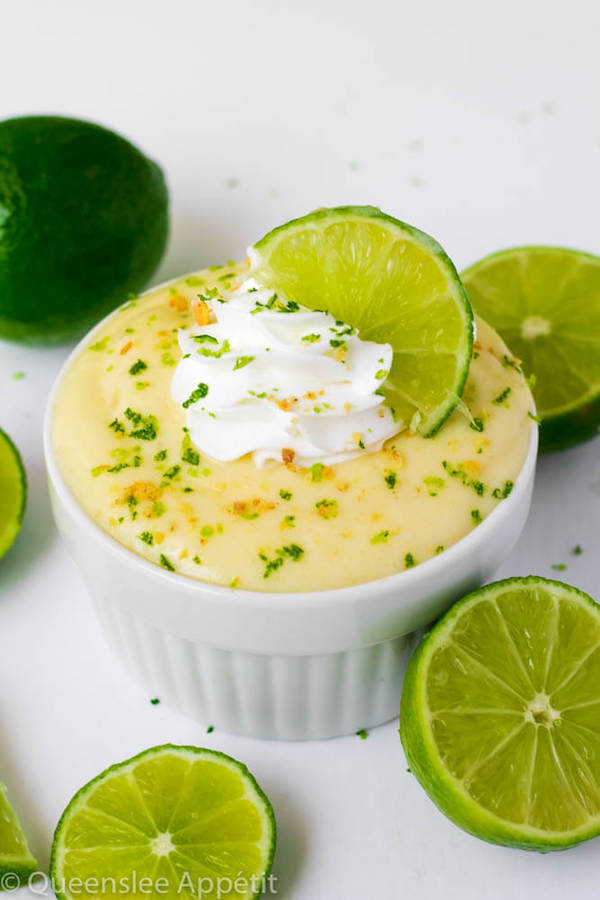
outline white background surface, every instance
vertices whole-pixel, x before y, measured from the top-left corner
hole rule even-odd
[[[3,39],[0,57],[0,116],[53,111],[97,120],[125,134],[165,166],[172,194],[173,240],[155,280],[234,257],[270,227],[316,206],[350,202],[375,204],[437,236],[460,268],[490,251],[519,243],[559,243],[599,252],[600,108],[598,104],[600,11],[597,0],[403,3],[398,0],[309,0],[293,5],[282,0],[192,2],[155,0],[56,0],[51,2],[1,2]],[[413,897],[478,898],[598,896],[598,842],[546,857],[485,845],[459,831],[439,814],[407,771],[394,723],[373,731],[366,742],[353,737],[320,743],[281,744],[244,740],[217,733],[157,706],[122,673],[99,636],[80,578],[53,530],[40,450],[42,411],[51,382],[68,349],[30,350],[0,342],[0,422],[22,449],[30,481],[29,507],[20,541],[0,565],[0,769],[43,865],[47,863],[53,825],[74,791],[104,767],[161,741],[194,743],[220,749],[246,762],[273,801],[281,833],[275,867],[281,897],[297,899]],[[564,578],[599,597],[600,441],[541,461],[533,509],[525,534],[500,574],[552,574],[551,563],[568,563]],[[582,556],[570,555],[575,543],[583,546]]]

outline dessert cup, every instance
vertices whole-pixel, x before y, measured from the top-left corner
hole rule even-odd
[[[369,582],[331,590],[283,593],[252,591],[223,587],[164,570],[126,548],[94,522],[79,504],[64,479],[52,442],[53,411],[60,384],[74,357],[106,323],[106,318],[75,348],[58,377],[47,406],[44,430],[44,446],[52,505],[57,526],[82,573],[106,639],[122,663],[150,695],[193,718],[227,732],[258,738],[289,740],[327,738],[377,726],[398,716],[403,673],[419,632],[461,596],[488,581],[516,543],[527,517],[533,487],[537,446],[537,429],[532,427],[527,454],[512,491],[474,530],[442,553],[408,570]]]

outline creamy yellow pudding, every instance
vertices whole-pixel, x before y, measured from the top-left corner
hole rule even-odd
[[[53,441],[64,479],[81,506],[99,526],[124,546],[166,569],[219,585],[264,591],[322,590],[363,583],[410,568],[442,552],[479,525],[492,509],[509,495],[525,459],[530,439],[532,398],[524,376],[499,336],[480,320],[462,409],[457,409],[434,438],[424,438],[406,428],[377,450],[334,465],[300,465],[284,449],[282,462],[260,468],[250,455],[222,463],[202,453],[189,437],[185,409],[172,398],[171,383],[181,355],[178,333],[200,322],[205,310],[197,295],[228,291],[246,268],[231,264],[190,275],[126,304],[105,322],[73,361],[60,386],[54,410]]]

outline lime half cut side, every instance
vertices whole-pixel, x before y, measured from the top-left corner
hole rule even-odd
[[[464,830],[489,842],[543,852],[566,848],[600,834],[600,609],[589,596],[565,584],[531,576],[497,582],[472,593],[455,605],[423,639],[408,667],[402,694],[400,733],[410,769],[439,809]]]
[[[20,530],[26,504],[27,488],[26,476],[19,452],[7,434],[0,429],[0,558],[7,552],[14,542]]]
[[[131,759],[111,767],[87,784],[72,798],[55,831],[50,868],[60,898],[128,896],[158,898],[251,898],[259,895],[269,875],[275,847],[275,821],[270,803],[244,765],[223,754],[201,748],[166,745],[152,748]]]
[[[454,266],[438,243],[426,234],[368,205],[321,209],[276,228],[249,249],[251,273],[261,284],[308,308],[328,311],[337,319],[357,329],[360,339],[392,344],[394,360],[383,389],[398,419],[427,437],[435,433],[457,405],[467,377],[473,342],[473,313]]]
[[[8,799],[5,786],[0,783],[0,890],[14,890],[17,886],[26,884],[31,875],[38,871],[38,864],[29,849],[26,838],[17,816]]]
[[[515,355],[521,359],[526,373],[535,375],[534,397],[541,420],[540,448],[545,451],[560,450],[589,439],[598,433],[600,422],[600,257],[575,250],[555,247],[533,246],[509,249],[489,256],[470,267],[461,276],[475,310],[499,332]]]

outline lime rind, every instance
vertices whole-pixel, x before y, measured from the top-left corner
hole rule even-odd
[[[440,759],[432,732],[427,697],[427,668],[435,651],[440,647],[462,615],[486,597],[496,597],[510,587],[533,587],[540,586],[582,606],[596,617],[600,627],[600,608],[590,596],[578,589],[560,582],[532,575],[525,577],[514,577],[493,583],[469,594],[454,605],[433,627],[425,636],[412,657],[406,671],[403,688],[400,715],[400,736],[410,770],[441,812],[463,830],[484,841],[505,846],[544,853],[568,848],[600,835],[600,815],[590,816],[589,820],[578,828],[560,831],[544,830],[520,823],[516,824],[496,816],[472,798],[459,780],[451,774]]]
[[[39,866],[29,848],[25,834],[17,816],[7,797],[6,786],[0,783],[0,816],[2,820],[2,827],[0,831],[0,890],[13,890],[19,885],[26,885],[32,875],[39,871]]]
[[[62,116],[38,115],[14,117],[0,121],[0,206],[5,209],[0,228],[0,334],[7,339],[31,345],[57,344],[85,332],[131,293],[141,290],[155,272],[166,247],[169,227],[168,190],[162,169],[126,138],[96,123]],[[44,284],[43,302],[40,298],[39,284]]]
[[[27,499],[27,481],[26,472],[19,451],[9,436],[0,427],[0,460],[9,467],[9,471],[0,471],[0,485],[5,478],[16,490],[16,508],[8,509],[8,516],[6,508],[0,510],[0,559],[4,556],[14,543],[20,531],[25,511]]]
[[[6,858],[7,859],[0,858],[0,892],[4,891],[11,892],[18,886],[24,887],[28,885],[32,877],[39,871],[39,867],[35,859],[30,860],[26,859],[21,860]],[[7,887],[2,887],[5,883]]]
[[[405,243],[411,242],[437,264],[437,274],[443,279],[446,296],[453,301],[452,313],[457,313],[454,324],[460,333],[457,341],[453,334],[454,345],[447,349],[436,345],[427,348],[430,360],[436,354],[440,357],[445,354],[454,357],[456,361],[450,368],[443,390],[439,390],[433,403],[428,404],[428,408],[409,392],[403,390],[402,376],[393,370],[398,367],[399,359],[404,353],[406,360],[416,358],[411,374],[422,383],[428,383],[423,373],[426,363],[422,346],[416,350],[394,347],[395,359],[385,390],[392,407],[396,396],[412,408],[412,414],[406,423],[426,437],[435,435],[454,409],[463,391],[468,374],[472,351],[475,327],[473,310],[455,267],[443,249],[435,239],[418,229],[391,216],[372,206],[341,206],[319,209],[275,228],[248,250],[252,275],[265,286],[285,292],[281,271],[274,271],[267,258],[280,243],[293,235],[307,230],[315,226],[354,223],[372,223]],[[387,341],[387,335],[372,336],[364,327],[368,322],[370,311],[367,304],[363,304],[358,319],[339,313],[340,318],[359,329],[361,336],[374,340]],[[319,308],[320,304],[306,297],[303,284],[303,295],[293,297],[310,308]],[[329,312],[339,315],[329,303],[324,303]],[[393,384],[395,374],[401,383]],[[416,274],[413,284],[419,279]]]
[[[598,434],[600,427],[600,382],[591,384],[578,372],[572,371],[572,378],[582,383],[586,387],[575,398],[554,403],[548,409],[540,399],[540,375],[533,368],[533,373],[539,380],[534,392],[542,425],[540,431],[540,451],[545,452],[563,450],[591,439]],[[468,289],[488,267],[504,260],[521,260],[521,264],[535,257],[553,257],[573,266],[575,272],[583,264],[587,263],[600,269],[600,257],[591,253],[557,245],[524,245],[505,249],[487,255],[461,272],[461,278]],[[504,321],[494,321],[494,316],[484,309],[479,310],[490,324],[498,330],[513,350],[518,351],[512,332],[517,333],[522,321],[522,309],[526,303],[526,297],[520,296],[518,305],[510,306],[511,298],[504,300],[500,314]],[[575,364],[573,358],[567,359],[555,344],[553,349],[558,357],[550,377],[556,376],[556,383],[560,383],[560,366],[564,367],[565,372],[571,370]],[[585,340],[598,338],[598,355],[600,359],[600,337],[593,332],[583,335]],[[565,285],[564,278],[552,292],[558,299]],[[563,311],[558,302],[551,311],[560,319]],[[581,340],[581,336],[574,335],[575,340]],[[585,327],[590,332],[591,323]],[[489,279],[485,284],[489,291]],[[566,333],[561,322],[561,329]],[[568,326],[568,318],[564,324]]]
[[[264,830],[263,839],[260,845],[263,855],[261,872],[254,873],[257,883],[262,884],[270,874],[276,847],[277,831],[273,808],[268,798],[246,766],[228,755],[215,750],[188,745],[165,744],[149,748],[133,757],[110,766],[78,790],[69,803],[60,818],[55,830],[49,868],[50,877],[57,886],[55,892],[59,900],[73,900],[72,895],[65,889],[63,871],[65,852],[69,849],[63,845],[67,829],[73,817],[86,807],[88,799],[102,783],[109,782],[112,777],[122,775],[134,769],[141,763],[159,758],[163,755],[173,754],[190,762],[207,761],[216,762],[234,772],[239,776],[245,787],[245,794],[259,813]],[[254,894],[244,894],[245,900],[254,900],[262,894],[260,887]],[[155,820],[148,819],[155,825]]]

